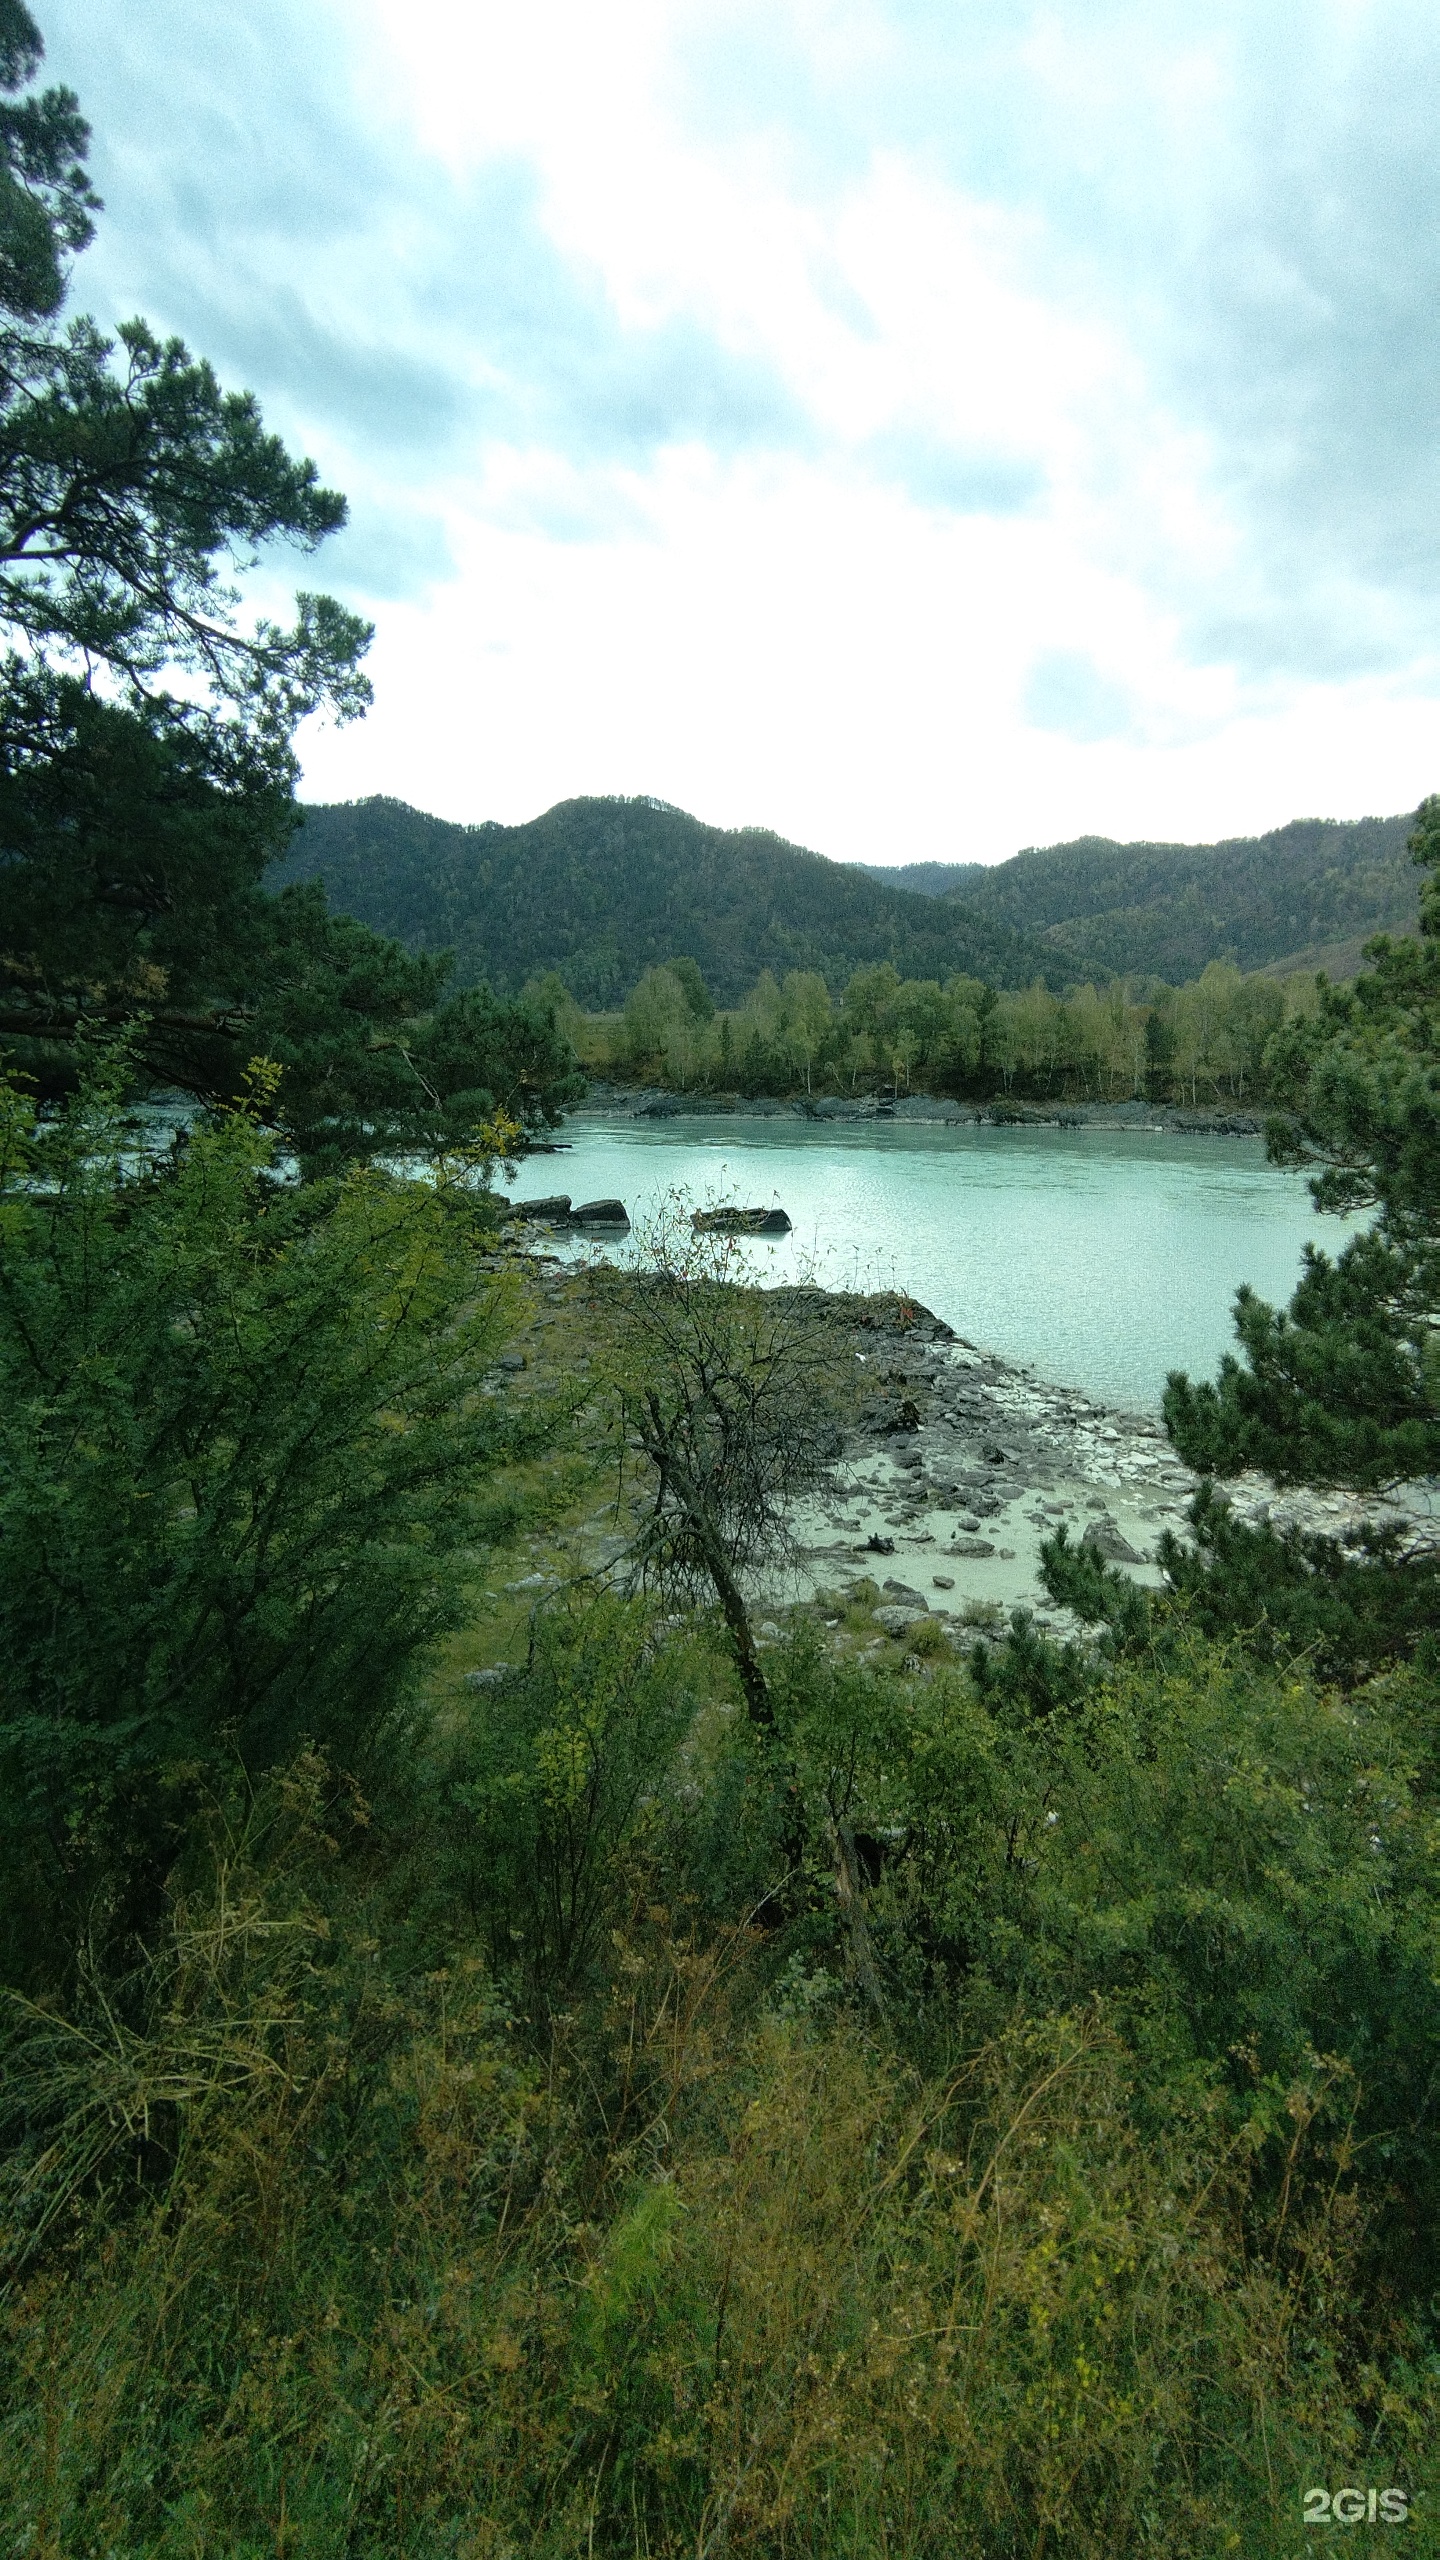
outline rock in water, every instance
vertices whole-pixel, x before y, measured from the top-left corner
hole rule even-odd
[[[630,1223],[624,1203],[617,1199],[602,1199],[576,1205],[570,1212],[570,1224],[578,1226],[589,1226],[628,1229]]]
[[[510,1202],[509,1215],[516,1220],[539,1221],[561,1225],[570,1223],[571,1203],[569,1195],[554,1195],[528,1200]]]
[[[787,1213],[778,1208],[725,1208],[694,1212],[691,1227],[698,1233],[716,1233],[730,1235],[784,1235],[791,1231],[792,1223]]]

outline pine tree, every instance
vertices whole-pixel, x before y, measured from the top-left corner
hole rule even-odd
[[[1146,1655],[1178,1634],[1239,1637],[1252,1654],[1305,1657],[1327,1677],[1351,1687],[1398,1660],[1435,1668],[1435,1630],[1440,1624],[1440,1553],[1396,1528],[1361,1531],[1358,1543],[1237,1519],[1215,1481],[1255,1466],[1280,1483],[1343,1486],[1372,1493],[1440,1470],[1440,880],[1440,797],[1423,803],[1409,845],[1427,872],[1418,937],[1376,939],[1367,949],[1371,966],[1350,988],[1322,984],[1319,1012],[1273,1038],[1265,1065],[1290,1106],[1267,1131],[1272,1161],[1314,1168],[1311,1192],[1321,1210],[1371,1213],[1371,1223],[1334,1257],[1312,1248],[1288,1309],[1278,1311],[1244,1288],[1235,1311],[1244,1360],[1227,1355],[1214,1384],[1172,1373],[1165,1396],[1165,1419],[1180,1454],[1209,1480],[1191,1509],[1189,1542],[1166,1537],[1158,1554],[1169,1592],[1159,1601],[1060,1535],[1043,1548],[1043,1576],[1050,1595],[1104,1632],[1110,1651]]]
[[[1272,1161],[1316,1168],[1311,1194],[1322,1211],[1371,1213],[1371,1223],[1334,1257],[1308,1248],[1302,1278],[1288,1309],[1279,1312],[1244,1288],[1235,1312],[1244,1361],[1228,1355],[1214,1385],[1172,1375],[1164,1402],[1167,1425],[1181,1454],[1204,1473],[1225,1476],[1256,1465],[1280,1481],[1378,1488],[1440,1471],[1440,879],[1440,796],[1423,803],[1410,842],[1413,859],[1427,870],[1418,937],[1381,938],[1368,946],[1369,969],[1349,988],[1322,984],[1319,1012],[1275,1037],[1266,1068],[1289,1108],[1267,1132]]]
[[[302,592],[290,629],[242,616],[233,577],[277,540],[311,551],[346,520],[345,500],[267,430],[251,394],[224,390],[209,365],[135,319],[109,339],[86,317],[61,325],[70,256],[87,245],[99,203],[84,172],[89,133],[72,92],[55,89],[0,105],[0,623],[13,644],[0,669],[0,1037],[43,1092],[67,1089],[86,1040],[128,1024],[138,1073],[216,1103],[234,1096],[249,1057],[265,1050],[286,1067],[278,1104],[291,1143],[307,1167],[402,1147],[450,1145],[498,1109],[523,1126],[552,1122],[581,1086],[552,1006],[499,1004],[481,990],[445,998],[446,956],[415,956],[351,919],[330,916],[317,886],[269,895],[265,876],[297,830],[295,729],[316,710],[347,721],[366,709],[368,626],[329,596]],[[38,70],[44,43],[21,0],[0,0],[0,93],[18,91]]]

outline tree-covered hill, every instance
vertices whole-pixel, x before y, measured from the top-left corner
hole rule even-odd
[[[1365,938],[1414,926],[1414,872],[1403,851],[1409,819],[1299,820],[1267,834],[1206,845],[1116,842],[1096,837],[1024,852],[995,867],[922,861],[894,868],[832,862],[762,829],[720,830],[653,798],[575,798],[520,826],[452,824],[388,797],[306,809],[304,825],[275,880],[323,876],[333,904],[417,951],[455,950],[459,984],[486,978],[503,991],[554,968],[588,1008],[619,1004],[648,967],[691,953],[720,1003],[736,1004],[763,970],[819,969],[837,992],[857,965],[890,959],[910,979],[969,973],[1012,988],[1042,978],[1053,988],[1135,972],[1182,984],[1219,958],[1250,971],[1289,965],[1353,976]]]
[[[984,883],[989,867],[981,862],[959,863],[934,860],[918,860],[894,865],[862,863],[855,866],[877,880],[932,898],[948,897]]]
[[[1414,870],[1404,850],[1412,818],[1400,816],[1353,821],[1298,820],[1266,834],[1203,845],[1140,842],[1123,845],[1097,836],[1024,852],[993,868],[915,862],[889,875],[915,891],[960,907],[974,920],[1044,937],[1068,978],[1081,980],[1140,972],[1179,982],[1195,978],[1211,960],[1229,959],[1248,972],[1289,962],[1353,976],[1364,940],[1382,930],[1413,930],[1417,908]]]
[[[323,876],[333,904],[414,949],[454,949],[460,984],[486,978],[502,992],[554,968],[583,1005],[594,1008],[620,1003],[646,969],[681,953],[694,956],[718,1002],[737,1003],[762,971],[819,970],[837,992],[859,964],[889,960],[908,978],[942,978],[960,971],[1006,985],[1067,977],[1070,963],[1008,920],[969,915],[806,851],[763,829],[722,830],[656,800],[588,797],[567,801],[522,826],[462,825],[433,818],[397,800],[378,797],[350,804],[311,807],[276,880]]]

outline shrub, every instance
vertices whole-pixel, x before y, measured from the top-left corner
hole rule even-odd
[[[480,1490],[505,1442],[504,1408],[478,1391],[507,1325],[506,1288],[476,1281],[477,1209],[461,1185],[398,1184],[374,1172],[296,1193],[274,1180],[271,1142],[248,1105],[217,1115],[169,1162],[148,1170],[125,1157],[112,1062],[51,1132],[36,1136],[12,1087],[0,1157],[0,1917],[21,1968],[114,1896],[116,1925],[135,1926],[182,1837],[189,1806],[227,1770],[256,1773],[312,1739],[356,1764],[402,1707],[427,1646],[460,1616]]]

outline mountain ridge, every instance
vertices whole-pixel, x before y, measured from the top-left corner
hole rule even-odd
[[[572,798],[519,825],[446,821],[379,794],[354,803],[310,804],[276,881],[320,875],[334,904],[416,949],[454,949],[458,984],[486,977],[503,993],[553,969],[589,1009],[615,1006],[648,968],[683,953],[695,958],[718,1002],[734,1005],[763,970],[817,969],[837,993],[856,967],[887,961],[911,979],[971,975],[1013,988],[1040,979],[1056,990],[1094,978],[1141,976],[1182,984],[1219,959],[1251,971],[1324,966],[1353,973],[1364,941],[1378,931],[1414,929],[1419,880],[1404,848],[1412,818],[1300,819],[1262,835],[1191,844],[1087,836],[1021,852],[998,865],[838,863],[759,827],[720,830],[653,796]]]
[[[1418,875],[1406,852],[1413,814],[1351,820],[1297,819],[1262,834],[1198,844],[1085,836],[1047,847],[1031,847],[976,875],[976,866],[927,863],[902,866],[917,891],[996,923],[1007,921],[1041,937],[1075,976],[1151,974],[1172,980],[1197,976],[1210,959],[1229,959],[1246,971],[1326,964],[1322,955],[1356,968],[1362,943],[1380,930],[1412,930],[1418,915]]]
[[[1004,984],[1059,977],[1065,966],[1033,935],[884,884],[758,827],[723,831],[653,798],[577,798],[512,828],[491,820],[464,827],[380,796],[348,804],[311,804],[274,880],[322,876],[333,904],[414,948],[455,950],[459,984],[485,976],[503,993],[554,969],[587,1008],[619,1004],[646,968],[684,953],[696,959],[717,1002],[736,1004],[762,971],[817,970],[837,993],[856,966],[889,960],[909,978],[970,974]]]

